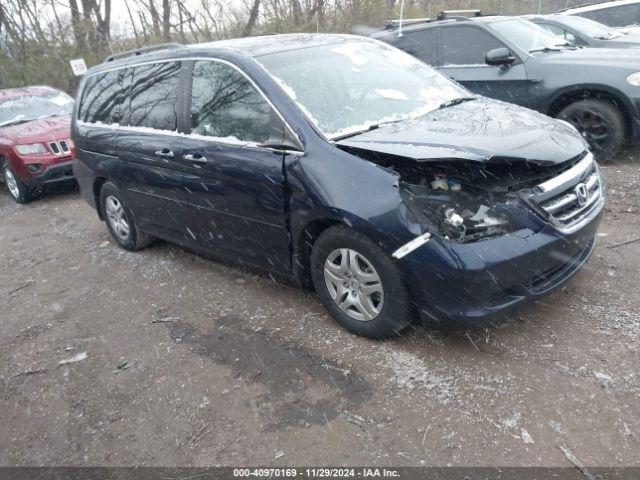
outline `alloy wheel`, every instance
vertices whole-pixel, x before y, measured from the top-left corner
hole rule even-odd
[[[384,293],[381,279],[372,264],[361,254],[352,249],[346,248],[341,248],[333,251],[327,257],[324,267],[324,278],[326,286],[331,297],[340,309],[349,316],[360,321],[372,321],[381,313],[384,302]]]
[[[105,208],[107,217],[110,225],[115,233],[121,240],[126,241],[129,236],[130,228],[124,209],[120,201],[115,196],[108,196],[105,200]]]
[[[20,195],[19,187],[16,179],[11,171],[7,168],[5,171],[5,178],[7,186],[10,192],[14,198],[18,198]]]
[[[608,120],[602,115],[596,111],[587,108],[578,111],[570,115],[567,120],[576,127],[583,137],[589,144],[596,155],[607,150],[611,141],[612,131],[612,126]]]

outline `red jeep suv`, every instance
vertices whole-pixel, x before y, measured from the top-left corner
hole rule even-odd
[[[65,93],[46,86],[30,87],[0,90],[0,167],[9,192],[16,202],[21,203],[27,202],[36,188],[43,185],[73,180],[70,128],[70,116],[73,106],[73,99]]]

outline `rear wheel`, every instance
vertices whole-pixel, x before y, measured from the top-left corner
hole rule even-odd
[[[13,171],[9,165],[5,165],[4,170],[4,179],[10,194],[15,201],[21,204],[29,202],[31,198],[31,192],[28,186],[22,182],[17,174]]]
[[[119,190],[113,183],[107,182],[102,187],[100,191],[100,204],[105,222],[114,240],[123,248],[129,250],[137,250],[146,247],[151,243],[153,239],[138,228],[135,222],[135,218],[132,212],[124,202],[122,194]]]
[[[575,126],[589,144],[593,153],[598,161],[605,161],[616,155],[623,145],[625,138],[625,124],[623,115],[612,103],[602,100],[588,99],[575,102],[566,107],[558,114],[558,118],[565,120]]]
[[[315,242],[311,257],[312,276],[315,289],[327,309],[347,330],[369,338],[381,339],[396,335],[413,320],[413,312],[409,295],[403,283],[400,272],[389,257],[376,245],[364,236],[345,227],[337,226],[325,230]]]

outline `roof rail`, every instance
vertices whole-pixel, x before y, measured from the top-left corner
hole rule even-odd
[[[439,12],[437,16],[437,20],[441,20],[453,18],[459,19],[460,18],[478,17],[482,16],[481,10],[473,9],[467,10],[448,10]]]
[[[434,19],[428,18],[418,18],[416,19],[406,19],[390,20],[386,22],[385,27],[386,29],[397,28],[401,24],[404,26],[406,26],[423,23],[428,23],[434,21]]]
[[[162,43],[164,44],[159,44],[130,50],[113,54],[105,58],[104,62],[110,62],[120,58],[124,58],[130,56],[135,56],[154,51],[169,50],[183,47],[183,45],[178,43]]]

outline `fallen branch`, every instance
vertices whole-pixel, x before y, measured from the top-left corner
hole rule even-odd
[[[180,320],[180,317],[168,317],[164,318],[154,319],[150,322],[148,323],[152,324],[163,323],[167,323],[176,322]]]
[[[41,368],[39,369],[28,369],[17,373],[12,376],[14,377],[25,376],[47,372],[49,370],[46,368]]]
[[[17,292],[34,284],[34,281],[29,281],[17,287],[10,291],[6,294],[10,296]]]
[[[616,244],[608,246],[609,249],[613,249],[630,244],[636,242],[640,241],[640,237],[639,237],[632,239]]]

